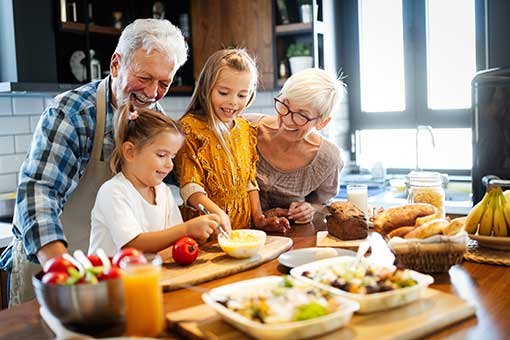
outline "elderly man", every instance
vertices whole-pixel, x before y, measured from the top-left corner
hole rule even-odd
[[[166,20],[140,19],[127,26],[122,33],[110,64],[110,76],[100,81],[93,82],[57,96],[43,114],[34,135],[31,149],[21,168],[13,224],[14,241],[2,255],[1,262],[2,269],[10,271],[10,306],[26,301],[34,296],[30,276],[50,259],[74,249],[87,249],[90,230],[90,213],[98,189],[102,183],[111,177],[107,160],[114,145],[114,111],[124,104],[130,103],[136,107],[148,107],[161,111],[158,101],[165,96],[176,72],[187,60],[187,47],[180,30]]]

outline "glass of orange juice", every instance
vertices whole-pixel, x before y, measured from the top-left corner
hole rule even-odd
[[[162,289],[159,285],[162,260],[160,256],[155,254],[144,254],[140,256],[125,257],[121,262],[120,265],[124,272],[122,278],[124,287],[125,301],[125,310],[126,322],[125,335],[131,336],[152,337],[158,336],[164,330],[163,301]]]

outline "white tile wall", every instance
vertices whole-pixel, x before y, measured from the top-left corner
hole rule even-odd
[[[0,135],[6,135],[21,134],[30,132],[29,125],[29,117],[27,116],[16,117],[12,116],[10,117],[6,117],[2,116],[0,119]]]
[[[20,96],[18,97],[13,97],[12,104],[13,102],[13,113],[16,115],[37,114],[41,114],[44,109],[44,97],[36,96]]]
[[[20,94],[0,94],[0,193],[13,192],[16,188],[19,169],[29,149],[33,132],[41,114],[45,106],[48,102],[48,95]]]
[[[18,135],[14,136],[15,140],[15,152],[18,153],[24,153],[28,152],[29,149],[31,144],[32,138],[32,134],[28,134],[24,135]]]
[[[0,155],[6,154],[10,154],[14,153],[14,137],[12,136],[1,136],[0,139]]]
[[[5,155],[1,155],[0,158],[0,168],[2,173],[14,173],[18,171],[22,163],[25,158],[25,154],[23,153],[24,154]]]
[[[17,186],[17,174],[8,174],[4,175],[0,175],[0,192],[2,193],[6,193],[15,191]]]
[[[11,97],[0,97],[0,115],[11,115],[12,111]]]

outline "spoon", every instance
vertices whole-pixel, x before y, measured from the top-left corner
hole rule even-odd
[[[221,224],[218,224],[217,227],[220,232],[226,239],[231,241],[232,239],[229,233],[227,233]],[[211,213],[200,203],[198,205],[198,208],[203,214],[208,215]]]
[[[395,256],[390,249],[387,244],[379,233],[375,232],[370,234],[371,255],[368,258],[370,262],[379,264],[385,267],[391,266],[394,262]]]
[[[364,257],[365,253],[367,252],[370,247],[370,243],[368,241],[364,241],[360,243],[360,244],[357,251],[356,256],[354,263],[354,268],[358,268],[361,262]]]

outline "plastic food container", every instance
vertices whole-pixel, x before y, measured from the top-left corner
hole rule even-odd
[[[317,336],[334,330],[344,326],[351,320],[353,313],[360,307],[357,303],[333,294],[333,298],[340,304],[338,310],[326,315],[311,319],[302,321],[296,321],[274,324],[266,324],[251,320],[219,303],[218,300],[236,294],[236,296],[252,296],[265,289],[278,286],[282,281],[284,277],[276,276],[267,276],[259,278],[242,281],[226,285],[213,289],[209,292],[202,295],[203,301],[214,309],[227,322],[244,332],[257,339],[299,339]]]
[[[355,257],[341,257],[331,258],[318,261],[294,268],[289,272],[293,277],[315,286],[325,289],[334,294],[337,294],[348,299],[358,302],[360,306],[358,313],[364,314],[388,309],[404,305],[414,301],[420,298],[425,289],[433,282],[433,276],[422,274],[415,271],[409,270],[412,278],[417,281],[417,285],[388,291],[370,294],[358,294],[352,293],[315,281],[310,278],[303,276],[303,272],[310,272],[314,273],[318,270],[328,270],[333,267],[337,270],[341,270],[342,267],[349,268],[355,262]],[[394,269],[394,266],[388,267]]]
[[[231,231],[231,236],[232,240],[229,240],[221,234],[218,235],[218,242],[222,250],[230,256],[236,258],[248,258],[256,255],[261,247],[265,244],[266,238],[266,234],[264,231],[251,229],[240,229]]]

